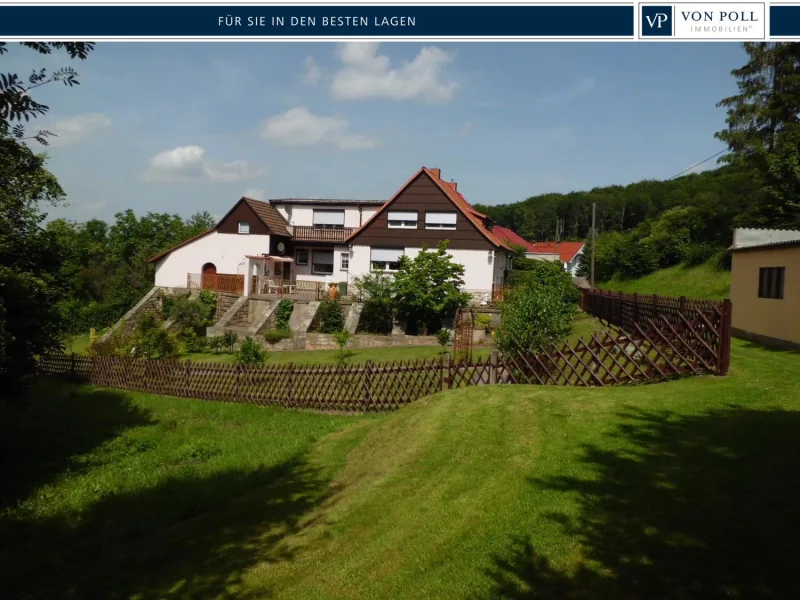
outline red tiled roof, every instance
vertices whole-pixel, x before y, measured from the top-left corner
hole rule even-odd
[[[519,246],[530,252],[533,252],[533,244],[523,238],[518,234],[512,230],[504,227],[494,226],[491,231],[508,245]]]
[[[441,173],[437,168],[438,176],[433,170],[423,166],[377,211],[358,229],[344,240],[348,243],[374,220],[422,173],[426,174],[489,242],[498,247],[510,250],[508,245],[485,226],[483,220],[487,216],[475,210],[457,190],[455,184],[443,181],[440,177]]]
[[[547,253],[549,254],[558,253],[562,262],[568,262],[572,260],[584,246],[584,242],[536,242],[531,245],[531,252]]]

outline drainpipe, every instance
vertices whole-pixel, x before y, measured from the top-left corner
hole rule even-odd
[[[358,206],[359,216],[359,229],[362,225],[362,206],[360,205]]]

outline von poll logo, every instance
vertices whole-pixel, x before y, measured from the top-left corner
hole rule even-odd
[[[673,35],[673,6],[666,6],[649,5],[641,7],[641,14],[640,35],[643,37],[667,37]]]
[[[708,3],[694,2],[668,5],[648,4],[640,4],[640,38],[663,38],[668,37],[675,40],[758,39],[765,39],[765,18],[766,12],[765,3],[741,2],[714,2]]]

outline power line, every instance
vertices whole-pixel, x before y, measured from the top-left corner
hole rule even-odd
[[[669,181],[674,179],[687,172],[690,171],[696,167],[701,165],[710,160],[726,152],[728,152],[728,148],[726,148],[713,155],[693,165],[670,178],[666,180]]]

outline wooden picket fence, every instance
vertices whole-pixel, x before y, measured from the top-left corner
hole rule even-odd
[[[594,387],[640,383],[690,375],[727,373],[730,343],[730,311],[714,318],[715,309],[698,306],[695,311],[647,313],[640,307],[635,309],[641,317],[627,329],[621,327],[548,347],[536,352],[493,353],[486,358],[450,360],[449,356],[408,361],[338,365],[274,365],[247,367],[227,363],[137,359],[125,357],[52,354],[41,357],[39,364],[40,372],[109,387],[175,396],[323,411],[367,412],[392,410],[439,391],[478,385],[501,384],[522,384]],[[607,305],[610,322],[624,317],[626,310]]]
[[[653,295],[628,294],[595,289],[581,291],[581,308],[586,312],[609,324],[629,332],[649,332],[662,348],[674,344],[703,364],[712,372],[719,375],[727,374],[730,363],[730,345],[732,329],[732,304],[730,300],[715,301]]]

